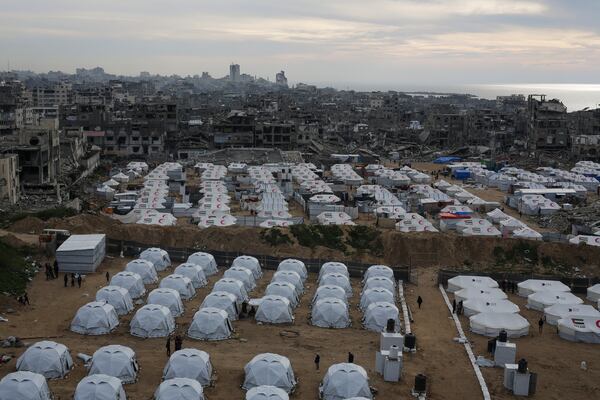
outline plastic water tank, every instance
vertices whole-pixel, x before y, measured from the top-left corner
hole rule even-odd
[[[404,346],[409,349],[411,349],[411,350],[416,348],[416,338],[414,334],[410,333],[409,333],[405,335],[404,340]]]
[[[526,373],[527,371],[527,365],[528,365],[527,361],[523,358],[518,361],[518,367],[517,372],[522,373]]]
[[[506,330],[501,330],[499,333],[498,340],[499,342],[503,342],[503,343],[507,342],[508,337],[507,334]]]
[[[426,392],[426,388],[427,378],[424,374],[417,374],[415,377],[414,390],[415,392],[420,393],[424,393]]]

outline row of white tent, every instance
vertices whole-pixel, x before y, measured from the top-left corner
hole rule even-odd
[[[198,209],[193,215],[194,221],[197,221],[197,226],[202,229],[213,226],[218,227],[225,227],[237,224],[237,218],[232,215],[230,206],[231,198],[228,192],[227,186],[223,180],[227,174],[227,167],[208,164],[201,174],[202,180],[199,191],[203,197],[199,200]]]
[[[311,318],[311,325],[324,328],[336,328],[336,329],[349,327],[351,323],[349,309],[348,298],[352,296],[352,288],[350,283],[348,270],[345,264],[337,262],[326,262],[321,267],[319,271],[318,282],[318,286],[312,301]]]
[[[363,328],[377,332],[383,332],[387,326],[388,320],[394,320],[394,332],[400,332],[400,326],[399,311],[395,304],[395,297],[396,285],[393,270],[387,266],[383,265],[373,265],[366,270],[363,277],[363,287],[359,307],[363,313]]]

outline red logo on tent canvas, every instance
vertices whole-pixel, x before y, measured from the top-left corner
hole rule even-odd
[[[596,323],[596,325],[599,329],[600,327],[600,320],[597,320]]]

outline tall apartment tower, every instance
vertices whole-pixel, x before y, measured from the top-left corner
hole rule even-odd
[[[233,64],[233,62],[230,66],[230,70],[229,77],[230,81],[234,82],[238,82],[240,79],[240,65],[238,64]]]

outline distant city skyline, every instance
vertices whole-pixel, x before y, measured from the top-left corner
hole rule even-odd
[[[108,72],[121,75],[136,75],[143,71],[165,75],[194,75],[207,71],[216,77],[227,76],[230,63],[240,64],[241,72],[274,79],[276,73],[283,69],[291,82],[330,83],[336,86],[426,84],[430,85],[501,83],[597,83],[600,70],[600,2],[593,0],[375,0],[368,1],[346,0],[281,2],[272,0],[257,2],[232,0],[225,3],[176,0],[168,3],[151,0],[109,0],[99,3],[65,0],[42,2],[31,0],[5,0],[0,15],[0,69],[5,69],[10,60],[11,68],[39,72],[54,70],[72,72],[78,66],[90,68],[101,64]]]

